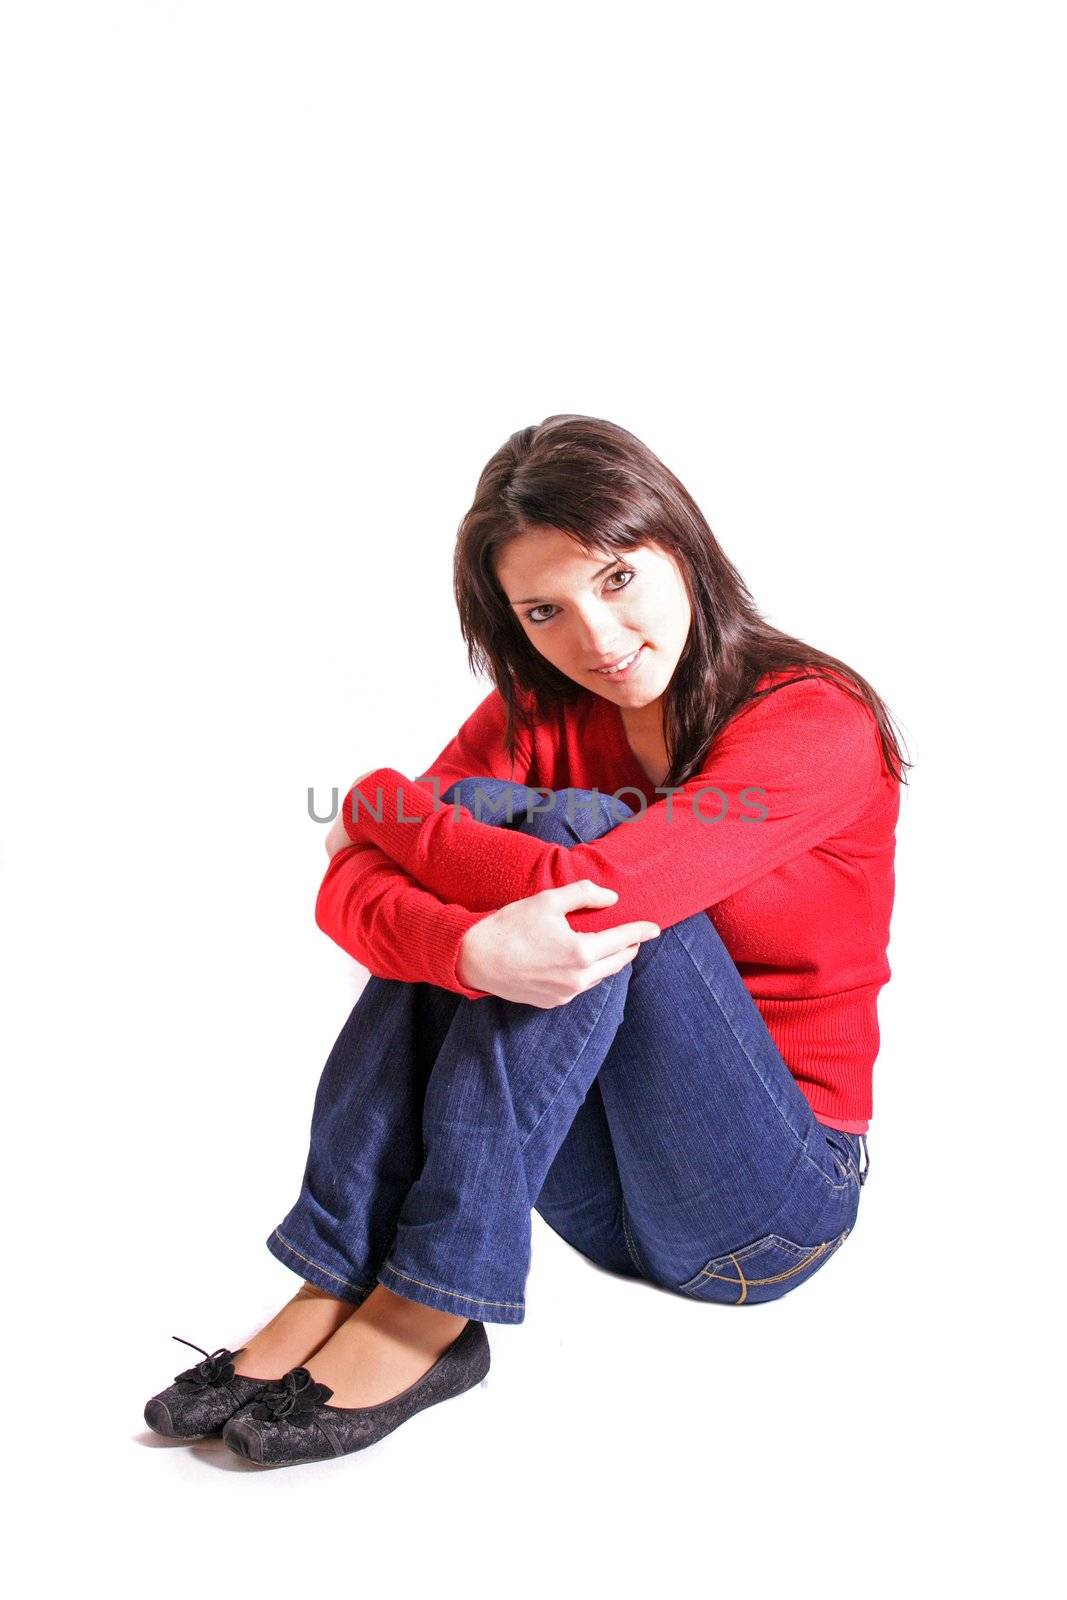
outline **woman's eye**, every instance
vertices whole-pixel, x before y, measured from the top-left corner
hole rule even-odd
[[[552,619],[548,617],[540,617],[535,614],[539,611],[551,611],[555,609],[547,605],[536,607],[524,614],[527,620],[534,626]],[[614,578],[632,579],[636,575],[633,569],[621,569],[609,574],[606,582],[610,584]],[[617,592],[621,589],[630,586],[628,581],[615,588],[612,592]]]

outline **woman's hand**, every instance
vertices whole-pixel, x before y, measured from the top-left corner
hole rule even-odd
[[[473,925],[462,939],[456,973],[465,987],[487,991],[502,998],[547,1009],[564,1004],[632,961],[643,940],[658,937],[662,929],[652,922],[635,921],[596,933],[578,933],[569,926],[564,913],[582,908],[610,906],[617,892],[584,879],[571,885],[545,890],[510,904]]]
[[[326,850],[331,859],[340,850],[348,847],[353,841],[348,837],[343,820],[345,800],[348,793],[360,783],[376,768],[369,770],[353,781],[342,800],[338,815],[331,827],[325,841]]]

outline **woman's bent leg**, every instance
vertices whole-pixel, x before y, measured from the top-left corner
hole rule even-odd
[[[859,1140],[821,1125],[785,1063],[712,920],[704,911],[676,924],[640,947],[632,963],[598,985],[626,988],[624,1017],[598,1073],[587,1105],[595,1104],[596,1142],[610,1146],[620,1186],[620,1229],[631,1261],[652,1281],[699,1298],[749,1304],[785,1295],[821,1267],[854,1227],[864,1173],[859,1170]],[[552,1226],[582,1250],[581,1183],[564,1143],[535,1204]],[[597,795],[602,813],[597,820],[590,791],[573,790],[576,804],[567,810],[571,839],[599,837],[633,812],[618,801]]]
[[[618,1163],[600,1089],[599,1077],[594,1079],[556,1153],[534,1203],[534,1209],[555,1233],[600,1268],[624,1277],[648,1277],[647,1270],[629,1230]]]
[[[841,1164],[833,1148],[839,1137],[815,1120],[709,917],[701,912],[642,946],[633,962],[566,1006],[544,1012],[487,999],[458,1011],[434,1069],[427,1100],[428,1129],[448,1128],[450,1115],[469,1138],[431,1140],[427,1168],[404,1205],[396,1245],[379,1278],[398,1291],[446,1307],[473,1300],[472,1282],[494,1286],[495,1320],[520,1320],[528,1249],[523,1205],[552,1190],[547,1220],[582,1250],[580,1199],[566,1192],[567,1134],[596,1077],[626,1200],[621,1219],[630,1259],[658,1283],[700,1297],[750,1303],[783,1295],[817,1270],[849,1233],[857,1214],[859,1183],[854,1161]],[[528,830],[569,843],[598,836],[619,823],[619,803],[581,791],[560,791],[553,809],[524,824]],[[476,1277],[456,1286],[460,1257],[450,1236],[475,1246],[466,1258]],[[465,780],[465,786],[516,789],[516,809],[538,792],[492,780]],[[585,1129],[603,1177],[598,1107]],[[566,1227],[556,1225],[571,1198],[578,1201]],[[474,1013],[488,1028],[487,1040],[473,1026]],[[456,1069],[463,1058],[478,1065],[466,1074]],[[483,1208],[471,1201],[481,1186],[487,1197]],[[588,804],[563,805],[569,793]]]
[[[443,1041],[458,1010],[477,1011],[485,1005],[432,985],[370,978],[324,1064],[315,1098],[309,1149],[301,1191],[294,1206],[265,1242],[273,1254],[305,1280],[336,1296],[360,1303],[373,1288],[392,1246],[403,1201],[422,1170],[431,1121],[425,1118],[425,1090]],[[561,1204],[580,1230],[581,1250],[602,1265],[630,1275],[638,1272],[622,1244],[620,1180],[596,1092],[575,1117],[560,1151],[557,1176],[566,1171]]]
[[[423,1113],[426,1160],[399,1213],[395,1241],[377,1279],[399,1294],[432,1306],[490,1322],[519,1323],[524,1318],[524,1288],[530,1261],[531,1210],[551,1164],[586,1095],[621,1021],[625,988],[605,981],[563,1006],[545,1009],[489,997],[458,1006],[440,1049],[426,1090]]]
[[[375,1286],[377,1270],[389,1251],[401,1203],[422,1167],[422,1102],[438,1046],[462,997],[434,986],[371,977],[337,1038],[320,1077],[313,1110],[309,1151],[301,1191],[294,1206],[265,1242],[274,1255],[303,1278],[336,1296],[359,1303]]]
[[[546,1221],[584,1253],[613,1270],[633,1277],[641,1268],[625,1241],[618,1173],[593,1081],[623,1017],[625,981],[602,983],[563,1006],[545,1010],[492,997],[458,1005],[434,1064],[422,1111],[426,1161],[399,1214],[396,1241],[377,1277],[389,1289],[423,1303],[489,1321],[521,1322],[524,1315],[524,1287],[530,1259],[530,1212],[550,1178],[555,1204],[545,1207]],[[543,792],[492,779],[473,778],[454,785],[443,798],[469,804],[481,818],[569,844],[584,836],[567,817],[584,811],[590,838],[610,828],[599,797],[577,790],[558,792],[549,809],[521,820],[527,804],[545,805]],[[513,792],[508,823],[502,817],[508,790]]]
[[[598,1082],[620,1172],[628,1231],[653,1281],[703,1299],[749,1304],[787,1294],[821,1267],[855,1226],[861,1180],[848,1138],[820,1124],[780,1054],[713,923],[703,912],[668,928],[639,952],[630,968],[624,1021],[601,1068]]]

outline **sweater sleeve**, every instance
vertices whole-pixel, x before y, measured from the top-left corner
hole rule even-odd
[[[618,892],[613,906],[567,913],[574,931],[595,932],[633,920],[649,920],[664,928],[739,892],[758,879],[828,839],[857,819],[875,798],[884,772],[877,726],[869,709],[833,683],[811,677],[792,680],[761,700],[747,704],[717,737],[699,775],[596,840],[569,847],[478,820],[466,806],[435,804],[433,796],[389,767],[374,770],[358,786],[362,802],[353,821],[351,790],[345,802],[346,827],[353,838],[376,844],[426,889],[475,910],[490,911],[543,890],[586,878]]]
[[[315,917],[318,927],[374,976],[412,982],[427,982],[473,999],[484,997],[487,992],[464,987],[456,972],[462,939],[468,928],[490,913],[470,911],[460,904],[445,903],[421,886],[373,844],[358,843],[334,853],[316,898]]]
[[[484,998],[488,992],[465,987],[456,975],[461,942],[468,928],[492,912],[489,908],[472,911],[466,908],[463,895],[441,897],[419,884],[406,869],[370,841],[356,840],[351,847],[338,851],[331,860],[317,896],[315,918],[321,930],[375,976],[411,982],[425,981],[472,999]],[[436,779],[438,796],[464,776],[495,776],[526,783],[532,774],[528,742],[521,736],[514,767],[504,755],[506,709],[502,696],[494,689],[479,705],[441,752],[418,785]],[[346,796],[344,816],[348,816],[351,800]],[[429,786],[422,791],[432,798]]]

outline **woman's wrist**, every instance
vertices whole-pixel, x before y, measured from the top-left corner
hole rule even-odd
[[[349,837],[343,823],[342,815],[340,813],[328,832],[325,843],[326,850],[331,859],[339,851],[350,846],[353,842]]]
[[[485,979],[484,962],[487,934],[483,931],[495,913],[471,925],[461,939],[456,964],[456,974],[461,984],[466,988],[489,992]]]

